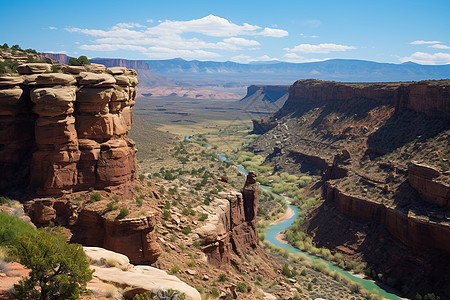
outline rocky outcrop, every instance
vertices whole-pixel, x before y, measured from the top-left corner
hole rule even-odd
[[[327,182],[326,185],[326,199],[335,203],[336,207],[343,213],[350,216],[384,225],[390,233],[404,244],[414,248],[425,249],[433,248],[443,250],[450,253],[450,224],[443,222],[441,223],[422,219],[418,216],[415,216],[411,213],[404,213],[394,207],[384,206],[386,205],[358,197],[349,195],[341,191]]]
[[[396,93],[396,101],[395,105],[397,114],[409,109],[418,112],[422,112],[431,115],[446,116],[450,116],[450,92],[448,88],[448,83],[443,83],[440,81],[425,81],[408,84],[410,85],[399,87]]]
[[[253,125],[253,131],[251,131],[255,134],[263,134],[276,127],[278,123],[274,121],[272,121],[265,119],[252,119]]]
[[[123,296],[127,299],[132,299],[135,295],[150,292],[156,295],[159,291],[166,291],[170,289],[177,291],[181,294],[185,295],[184,299],[197,300],[201,299],[199,292],[194,288],[185,283],[176,277],[156,268],[148,266],[134,266],[129,263],[128,257],[111,251],[96,247],[83,247],[84,250],[94,270],[93,278],[106,283],[111,284],[123,290]]]
[[[431,203],[439,205],[441,207],[450,208],[450,185],[447,183],[439,181],[439,178],[441,174],[437,169],[430,166],[424,164],[420,164],[416,162],[412,162],[409,166],[408,171],[408,176],[409,182],[412,187],[418,191],[423,200]]]
[[[153,214],[136,218],[114,219],[107,218],[102,214],[104,210],[97,210],[87,207],[79,207],[75,205],[69,200],[49,198],[36,199],[27,205],[27,211],[34,223],[39,226],[44,226],[48,225],[50,221],[58,225],[64,226],[70,230],[71,234],[71,242],[75,242],[87,246],[92,246],[105,248],[126,255],[130,259],[132,263],[143,264],[151,264],[155,262],[161,254],[161,250],[156,240],[156,235],[154,231],[157,220],[157,216]]]
[[[254,251],[258,246],[259,242],[255,222],[258,197],[256,177],[255,172],[250,172],[247,177],[242,193],[222,193],[218,195],[222,198],[216,198],[210,205],[216,208],[212,211],[207,207],[201,207],[209,215],[207,224],[194,231],[199,237],[203,252],[205,252],[208,258],[208,262],[220,268],[229,268],[232,251],[242,258],[249,251]]]
[[[6,77],[0,78],[0,165],[3,171],[0,177],[0,191],[17,186],[29,186],[38,193],[55,195],[91,187],[101,188],[126,182],[135,178],[136,170],[135,143],[126,136],[131,127],[131,109],[135,102],[137,80],[135,71],[124,68],[111,68],[107,70],[104,66],[96,65],[81,67],[66,66],[62,68],[65,73],[48,73],[52,65],[41,63],[32,63],[19,66],[18,71],[22,76],[18,78]]]
[[[283,108],[276,114],[278,117],[284,115],[291,113],[300,113],[328,102],[333,102],[336,107],[342,106],[347,107],[351,106],[353,102],[363,100],[376,103],[378,105],[391,105],[395,107],[395,113],[399,114],[407,110],[425,113],[432,115],[439,114],[449,115],[450,111],[450,93],[448,89],[449,82],[445,80],[413,82],[375,83],[350,83],[334,82],[308,79],[295,82],[289,89],[289,96]]]

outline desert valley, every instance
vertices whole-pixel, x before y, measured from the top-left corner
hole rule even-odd
[[[337,44],[303,44],[287,49],[284,59],[252,58],[246,52],[227,60],[214,59],[214,53],[194,49],[197,43],[210,50],[255,51],[268,46],[262,40],[289,36],[278,24],[263,28],[245,23],[240,25],[212,15],[189,21],[147,20],[147,24],[119,23],[107,30],[67,27],[64,34],[84,34],[90,37],[76,52],[35,50],[4,42],[0,47],[0,299],[262,299],[266,300],[289,299],[408,299],[425,300],[450,299],[450,59],[429,64],[411,55],[409,60],[401,58],[400,63],[380,62],[346,57],[307,59],[309,54],[365,49]],[[440,49],[439,60],[447,57],[445,42],[417,40],[409,44]],[[174,45],[184,42],[187,48],[179,51],[149,46],[167,40]],[[215,44],[187,33],[224,38]],[[135,59],[131,51],[151,51]],[[93,56],[102,44],[109,52]],[[190,57],[194,55],[211,55],[212,59]],[[319,28],[321,23],[313,22],[310,28]],[[301,34],[299,38],[318,38]]]

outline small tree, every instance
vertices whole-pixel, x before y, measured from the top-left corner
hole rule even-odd
[[[16,249],[16,253],[21,263],[31,270],[29,277],[22,280],[17,285],[14,285],[18,299],[39,299],[43,300],[52,299],[78,299],[79,294],[84,290],[88,281],[92,279],[92,275],[93,271],[89,269],[89,264],[81,245],[75,244],[68,244],[62,234],[56,234],[40,229],[17,238]]]
[[[79,58],[71,57],[69,59],[69,65],[78,66],[89,65],[91,64],[89,60],[86,56],[80,56]]]

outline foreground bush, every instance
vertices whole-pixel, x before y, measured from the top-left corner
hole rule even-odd
[[[29,277],[22,280],[14,286],[16,292],[16,296],[20,299],[78,299],[79,294],[86,288],[86,283],[91,280],[93,271],[89,270],[89,264],[81,245],[75,244],[68,244],[62,234],[55,234],[39,229],[18,237],[15,247],[15,251],[20,263],[30,269]]]

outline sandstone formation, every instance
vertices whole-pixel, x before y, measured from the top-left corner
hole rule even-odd
[[[92,65],[84,67],[69,66],[62,68],[65,73],[49,73],[52,65],[43,63],[28,63],[18,67],[18,72],[23,75],[17,78],[5,77],[0,78],[0,165],[3,171],[0,177],[0,190],[21,186],[29,186],[35,191],[41,194],[59,194],[91,187],[98,188],[123,183],[135,178],[136,168],[135,143],[126,136],[131,127],[131,109],[135,102],[137,80],[135,71],[124,68],[115,68],[107,70],[101,65]]]
[[[161,250],[156,240],[156,235],[154,231],[157,220],[157,216],[153,214],[141,217],[120,219],[109,219],[102,215],[103,210],[97,210],[87,207],[78,207],[69,200],[49,198],[43,198],[34,200],[28,204],[27,211],[34,223],[40,226],[48,225],[50,221],[67,228],[71,231],[72,236],[71,241],[87,246],[101,247],[126,255],[133,263],[142,264],[151,264],[155,262],[161,254]]]
[[[202,206],[203,211],[209,214],[208,221],[205,225],[196,230],[195,233],[199,236],[202,249],[207,255],[209,263],[221,268],[229,268],[232,251],[242,258],[249,251],[254,251],[258,246],[259,241],[256,229],[255,221],[258,197],[257,190],[256,176],[254,172],[250,172],[247,177],[242,193],[228,193],[223,192],[219,194],[220,198],[217,198],[210,204],[214,209]]]
[[[173,275],[169,275],[165,272],[159,269],[148,266],[134,266],[130,264],[128,258],[124,255],[120,254],[100,248],[94,247],[83,247],[84,250],[94,270],[93,278],[120,288],[123,290],[123,296],[127,299],[131,299],[137,294],[142,294],[146,292],[151,292],[156,295],[159,291],[166,291],[170,289],[175,290],[185,295],[185,299],[194,300],[201,300],[199,292],[194,288],[188,285]]]
[[[441,207],[450,208],[450,185],[447,183],[438,181],[441,174],[436,168],[422,164],[412,162],[409,167],[408,172],[408,176],[410,185],[419,192],[421,196],[425,201],[439,205]]]

